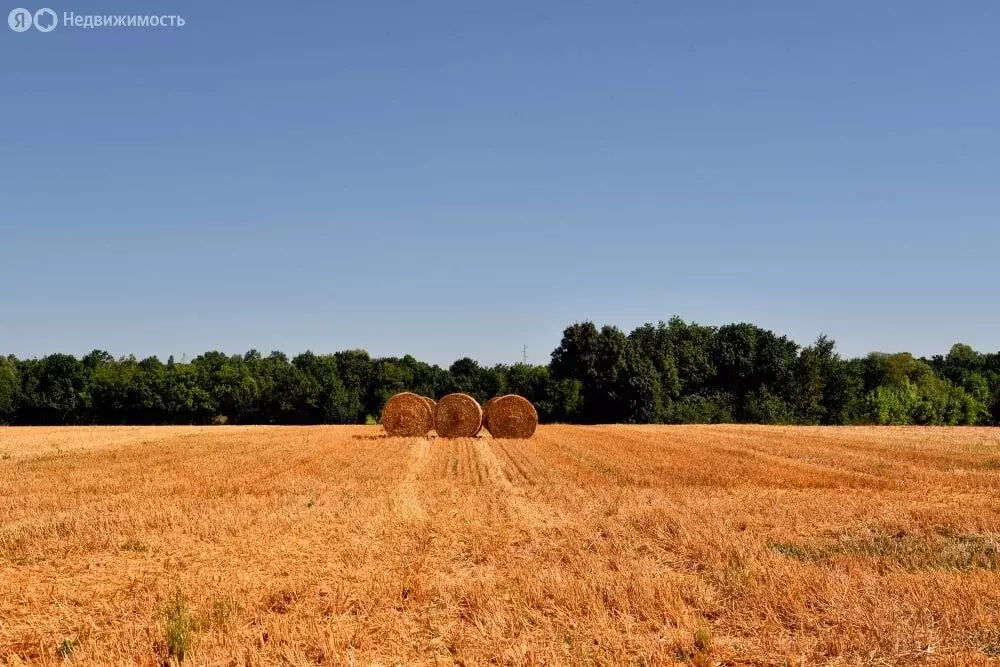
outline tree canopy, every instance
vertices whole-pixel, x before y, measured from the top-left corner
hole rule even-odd
[[[832,339],[821,335],[808,347],[748,322],[709,327],[675,317],[666,322],[646,323],[627,334],[616,327],[580,322],[566,327],[548,365],[502,364],[486,367],[469,358],[458,359],[446,369],[409,356],[373,358],[364,350],[347,350],[330,354],[302,353],[290,359],[278,350],[264,356],[255,349],[235,356],[211,350],[184,364],[173,359],[115,357],[99,349],[79,358],[64,353],[29,359],[0,356],[0,423],[18,425],[106,424],[276,424],[363,423],[379,414],[387,398],[402,390],[438,398],[453,391],[467,392],[482,402],[501,393],[519,393],[534,403],[543,422],[594,423],[699,423],[1000,425],[1000,353],[982,353],[958,343],[946,354],[919,359],[908,353],[873,353],[863,358],[841,358]]]

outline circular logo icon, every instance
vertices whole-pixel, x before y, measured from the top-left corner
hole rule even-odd
[[[10,28],[16,32],[23,32],[29,29],[32,25],[32,15],[29,10],[22,8],[16,8],[11,10],[8,16],[8,23]]]
[[[46,33],[50,32],[56,27],[58,19],[56,14],[51,8],[41,8],[35,12],[33,20],[36,29],[41,32]]]

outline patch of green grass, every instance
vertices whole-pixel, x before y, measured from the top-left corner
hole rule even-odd
[[[120,547],[122,551],[129,551],[139,553],[149,552],[150,548],[149,545],[139,540],[134,539],[130,539],[125,542]]]
[[[221,628],[225,627],[230,620],[236,613],[238,608],[235,602],[231,598],[226,597],[213,600],[211,616],[211,622],[214,627]]]
[[[164,625],[167,653],[179,661],[183,661],[185,657],[190,651],[193,639],[194,629],[194,620],[182,592],[178,589],[168,602],[164,614],[165,618]]]
[[[61,658],[66,659],[71,658],[75,647],[75,640],[71,638],[64,638],[57,648],[57,653]]]
[[[19,566],[24,566],[36,564],[42,562],[44,559],[40,556],[10,555],[6,555],[7,558],[11,564]]]
[[[983,628],[975,634],[973,641],[984,654],[991,657],[1000,657],[1000,628],[993,627]]]
[[[827,562],[841,556],[870,558],[884,569],[903,569],[909,571],[937,569],[964,571],[977,570],[1000,571],[1000,544],[996,539],[982,535],[965,533],[957,534],[942,529],[932,534],[918,534],[901,530],[890,532],[886,530],[845,531],[834,538],[807,543],[768,541],[766,546],[786,557],[806,562]]]
[[[699,621],[698,626],[694,633],[694,647],[700,652],[708,652],[711,647],[712,638],[710,626],[704,621]]]
[[[797,560],[810,562],[822,558],[823,555],[819,549],[791,543],[780,542],[768,540],[766,544],[768,548],[786,557]]]

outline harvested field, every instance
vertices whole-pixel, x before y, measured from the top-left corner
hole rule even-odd
[[[184,656],[190,664],[548,663],[841,664],[986,663],[1000,654],[1000,430],[983,428],[831,428],[736,426],[540,426],[532,440],[384,438],[379,427],[0,428],[0,663],[159,664]]]

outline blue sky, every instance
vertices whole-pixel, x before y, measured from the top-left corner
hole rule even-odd
[[[105,348],[113,354],[192,356],[209,349],[301,352],[363,347],[376,355],[411,354],[441,364],[469,355],[485,363],[519,361],[524,344],[532,362],[546,363],[565,326],[584,318],[628,328],[674,315],[712,325],[748,320],[807,343],[824,331],[850,356],[874,350],[943,353],[957,340],[991,352],[1000,349],[1000,74],[1000,5],[994,2],[609,2],[231,3],[50,0],[52,10],[80,14],[180,14],[185,27],[0,32],[0,285],[0,352],[27,356]]]

